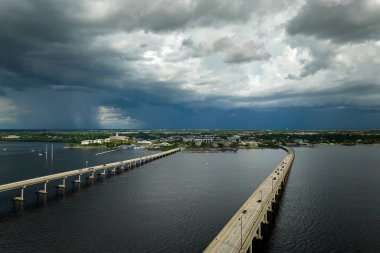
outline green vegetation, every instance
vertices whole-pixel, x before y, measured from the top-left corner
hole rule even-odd
[[[346,145],[367,144],[376,144],[380,143],[380,131],[362,131],[358,130],[346,131],[333,130],[325,131],[311,131],[275,130],[257,131],[259,130],[137,130],[132,131],[98,130],[69,131],[57,130],[50,130],[46,131],[38,130],[2,130],[0,133],[0,141],[54,142],[70,143],[66,148],[99,148],[114,149],[123,146],[139,146],[143,145],[150,150],[158,150],[163,151],[178,147],[184,147],[192,151],[233,151],[239,148],[275,148],[279,145],[298,146],[310,146],[321,143]],[[90,143],[87,145],[80,145],[83,140],[100,140],[100,143]],[[117,134],[124,139],[118,139]],[[116,137],[109,140],[110,136]],[[145,144],[139,142],[145,140]]]

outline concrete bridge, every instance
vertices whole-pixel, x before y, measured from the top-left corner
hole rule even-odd
[[[66,186],[66,178],[75,176],[77,178],[71,183],[75,184],[80,185],[82,181],[83,176],[86,176],[86,180],[90,181],[95,179],[95,172],[100,176],[104,176],[108,173],[116,173],[116,171],[123,171],[135,168],[144,164],[180,151],[182,150],[178,148],[167,151],[147,156],[116,162],[74,170],[64,172],[20,181],[6,184],[0,185],[0,192],[8,191],[18,189],[20,189],[20,196],[14,198],[13,200],[16,202],[24,202],[24,191],[28,186],[34,185],[41,184],[41,189],[35,193],[42,195],[47,195],[47,184],[50,182],[55,181],[55,183],[60,182],[56,185],[56,189],[65,190]]]
[[[262,224],[268,224],[268,212],[273,212],[272,204],[275,203],[282,188],[285,184],[292,164],[295,156],[294,150],[281,146],[287,153],[286,155],[280,163],[273,171],[262,183],[230,220],[204,251],[204,253],[221,253],[225,252],[232,253],[245,253],[249,252],[252,253],[252,243],[254,239],[262,240],[261,228]]]

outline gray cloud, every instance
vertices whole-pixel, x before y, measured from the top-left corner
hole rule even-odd
[[[293,44],[299,47],[303,47],[308,48],[311,59],[307,60],[304,60],[302,69],[299,77],[302,78],[317,73],[318,71],[322,71],[330,68],[332,61],[336,54],[335,50],[337,50],[335,46],[326,41],[319,41],[312,38],[306,38],[297,36],[292,38]]]
[[[108,127],[115,125],[137,125],[145,123],[145,118],[154,118],[155,123],[145,125],[159,127],[162,119],[169,125],[178,122],[194,125],[207,117],[207,109],[213,110],[223,120],[223,110],[234,108],[264,108],[325,106],[378,107],[379,85],[375,70],[380,64],[374,60],[364,64],[379,47],[374,44],[358,56],[351,49],[340,47],[338,43],[348,41],[367,43],[367,39],[376,39],[377,17],[364,4],[354,3],[329,9],[321,2],[315,4],[308,2],[288,25],[286,38],[283,23],[290,14],[294,1],[261,0],[257,1],[202,0],[182,1],[119,0],[105,1],[54,1],[42,0],[26,1],[2,0],[0,6],[0,122],[7,122],[8,126],[37,127],[43,124],[51,128],[69,127],[104,127],[98,122],[103,119]],[[327,22],[316,18],[317,13],[332,11]],[[353,7],[357,7],[362,16],[345,16]],[[343,20],[354,31],[339,30],[339,25]],[[190,113],[193,120],[185,120]],[[201,116],[197,116],[197,111],[203,111]],[[306,20],[309,14],[311,21]]]
[[[196,26],[221,25],[230,22],[245,22],[253,12],[260,13],[269,10],[278,11],[287,1],[260,1],[253,3],[247,0],[234,2],[228,1],[193,1],[187,2],[157,1],[153,3],[147,0],[139,1],[113,1],[109,2],[75,1],[55,2],[43,0],[29,1],[17,1],[5,0],[0,3],[0,68],[9,74],[2,77],[2,85],[21,90],[30,87],[44,86],[48,87],[87,86],[101,88],[105,86],[112,87],[121,87],[137,81],[133,68],[133,62],[140,60],[143,52],[149,49],[145,43],[139,49],[122,52],[102,45],[98,46],[93,42],[100,36],[106,36],[122,32],[142,29],[148,31],[165,31]],[[252,42],[246,42],[245,46],[252,47],[245,52],[236,45],[226,52],[225,62],[245,62],[253,60],[266,58],[267,54]]]
[[[208,100],[208,103],[215,105],[215,107],[234,108],[247,108],[251,107],[256,108],[270,108],[274,109],[282,107],[287,108],[336,108],[349,108],[352,110],[367,110],[371,108],[373,110],[380,110],[380,104],[377,102],[380,97],[380,83],[370,81],[363,79],[358,80],[347,80],[331,81],[330,87],[326,89],[318,89],[311,91],[307,89],[303,90],[296,90],[289,88],[271,92],[270,94],[264,95],[255,95],[247,97],[243,97],[215,96]],[[362,100],[364,96],[366,99]]]
[[[357,42],[361,42],[367,40],[376,40],[380,39],[380,4],[374,0],[352,1],[351,0],[343,1],[309,0],[293,19],[288,23],[287,32],[291,35],[295,35],[299,34],[309,36],[313,36],[320,39],[328,39],[336,43]]]
[[[85,24],[76,22],[65,13],[65,7],[56,2],[37,0],[32,2],[14,1],[2,1],[0,11],[0,49],[0,66],[7,74],[7,82],[3,80],[2,84],[15,88],[23,88],[27,86],[56,85],[81,85],[86,84],[91,76],[92,81],[101,79],[110,74],[116,74],[117,69],[109,65],[108,58],[116,58],[111,50],[90,48],[91,30],[86,31]]]
[[[184,27],[209,26],[219,26],[236,22],[239,23],[247,21],[253,13],[258,14],[264,14],[268,12],[276,12],[281,10],[291,1],[285,0],[259,0],[255,1],[245,0],[236,1],[224,0],[211,0],[205,1],[201,0],[183,1],[178,1],[162,0],[153,2],[149,0],[136,1],[130,0],[128,1],[117,1],[120,7],[112,13],[112,17],[108,20],[109,24],[117,25],[126,30],[142,29],[152,31],[164,31],[176,29],[183,29]]]
[[[201,57],[216,53],[223,53],[223,61],[226,63],[245,63],[253,61],[267,60],[270,58],[270,54],[266,52],[263,45],[259,44],[252,40],[240,40],[234,37],[222,37],[213,42],[208,42],[208,44],[203,43],[197,44],[190,38],[185,39],[181,42],[183,47],[190,50],[189,55],[192,57]]]
[[[266,60],[270,58],[270,54],[265,51],[262,45],[257,44],[252,40],[244,41],[242,42],[236,39],[225,37],[218,40],[214,43],[214,47],[216,51],[224,51],[225,53],[224,62],[229,63],[241,63],[248,62],[256,60]]]

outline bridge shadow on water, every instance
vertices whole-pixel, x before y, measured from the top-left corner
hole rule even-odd
[[[131,168],[124,171],[120,171],[113,173],[108,173],[104,176],[98,176],[91,180],[87,179],[79,184],[74,184],[75,176],[69,177],[67,178],[68,182],[66,189],[61,189],[57,188],[55,183],[51,183],[47,188],[47,194],[40,194],[36,193],[42,188],[40,184],[28,187],[25,193],[25,201],[13,201],[13,198],[20,194],[18,189],[9,191],[3,193],[0,202],[2,207],[0,210],[0,223],[22,216],[24,214],[37,211],[42,210],[50,204],[62,204],[68,201],[71,201],[75,198],[87,192],[110,183],[118,177],[123,177],[123,176],[133,172]],[[140,166],[133,168],[133,170],[138,170]],[[55,179],[53,182],[59,183]]]
[[[282,203],[284,194],[285,194],[286,184],[283,184],[281,190],[279,190],[279,194],[276,198],[276,202],[271,204],[273,205],[272,206],[273,212],[268,212],[268,224],[263,224],[262,222],[261,226],[262,230],[261,229],[263,240],[253,239],[252,244],[252,251],[255,252],[269,252],[269,249],[268,244],[272,237],[274,232],[274,228],[276,225],[276,220],[278,219],[278,215],[281,210]],[[246,252],[249,253],[249,250]]]

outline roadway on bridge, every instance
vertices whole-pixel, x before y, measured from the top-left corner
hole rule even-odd
[[[180,151],[182,149],[175,149],[151,155],[137,158],[121,161],[106,164],[85,168],[54,174],[49,175],[20,181],[6,184],[0,185],[0,192],[2,192],[24,187],[37,184],[44,183],[51,181],[60,179],[72,176],[81,175],[87,173],[94,173],[101,170],[106,170],[104,169],[119,167],[138,163],[143,162],[143,163]]]
[[[281,162],[267,178],[263,182],[225,226],[205,250],[204,253],[215,252],[222,253],[224,252],[228,253],[235,252],[244,252],[251,246],[251,242],[252,234],[256,234],[256,229],[261,229],[260,225],[261,225],[264,213],[268,211],[267,207],[271,202],[276,193],[279,188],[291,165],[294,158],[294,153],[290,149],[289,152]]]

